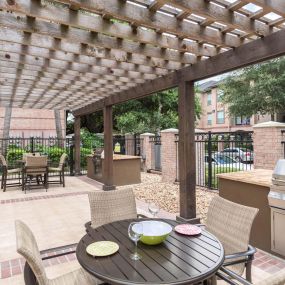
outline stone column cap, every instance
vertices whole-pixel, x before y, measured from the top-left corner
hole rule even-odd
[[[162,130],[161,133],[177,133],[180,131],[178,129],[174,128],[170,128],[168,129]]]
[[[253,128],[285,128],[285,123],[283,123],[272,121],[267,121],[269,122],[265,122],[257,124],[254,125]]]
[[[153,133],[146,133],[148,132],[142,134],[139,136],[155,136],[155,134]]]

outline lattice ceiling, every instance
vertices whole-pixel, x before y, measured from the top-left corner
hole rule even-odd
[[[62,0],[56,1],[22,0],[0,0],[0,105],[28,108],[67,109],[73,110],[155,78],[213,56],[248,42],[285,28],[285,0],[237,0],[138,0],[134,1],[116,0]]]

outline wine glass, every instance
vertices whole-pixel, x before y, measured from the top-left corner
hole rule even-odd
[[[149,211],[153,216],[154,219],[158,213],[160,209],[158,205],[157,206],[154,202],[150,202],[148,205],[148,209]]]
[[[128,230],[128,234],[130,239],[135,242],[135,252],[132,254],[130,256],[132,260],[137,260],[141,259],[141,257],[137,252],[137,243],[143,234],[143,224],[139,222],[132,222],[134,223],[130,223]]]

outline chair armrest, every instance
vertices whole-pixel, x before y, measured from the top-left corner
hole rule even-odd
[[[253,258],[253,256],[256,252],[256,248],[252,247],[254,246],[249,245],[248,248],[248,250],[244,252],[242,252],[231,254],[225,256],[225,260],[234,259],[243,257],[247,257],[251,259]]]
[[[50,259],[55,258],[61,256],[70,254],[75,253],[75,250],[67,251],[56,254],[49,254],[52,252],[65,250],[65,249],[76,246],[78,244],[72,244],[64,246],[49,249],[41,251],[40,252],[41,255],[48,254],[50,255],[42,257],[42,260]]]
[[[252,283],[251,283],[239,275],[232,271],[224,267],[221,267],[219,272],[216,273],[216,275],[220,278],[233,285],[238,284],[248,285],[252,285]],[[234,279],[238,281],[238,283],[232,280]]]

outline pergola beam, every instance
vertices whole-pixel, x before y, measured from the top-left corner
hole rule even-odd
[[[153,93],[178,86],[179,80],[181,76],[187,81],[196,81],[224,73],[253,64],[276,57],[281,56],[285,54],[285,29],[268,36],[243,45],[241,46],[200,62],[196,64],[176,72],[171,73],[146,83],[141,84],[126,91],[112,95],[103,100],[103,105],[109,105],[118,104],[129,100],[147,96]],[[74,110],[74,114],[78,115],[82,115],[86,113],[91,113],[100,109],[102,103],[96,102],[91,105],[84,107],[80,109]]]

